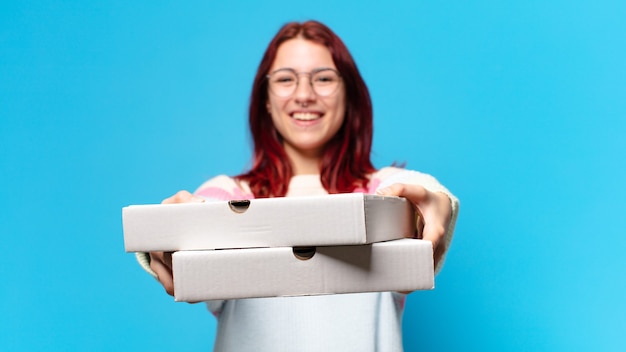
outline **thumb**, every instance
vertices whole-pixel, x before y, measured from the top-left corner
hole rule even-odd
[[[402,184],[395,183],[387,187],[376,190],[375,194],[377,195],[388,196],[401,196],[404,192],[404,188]]]

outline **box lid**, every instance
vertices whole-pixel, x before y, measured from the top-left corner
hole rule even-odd
[[[144,251],[166,251],[233,248],[335,245],[350,245],[371,243],[414,236],[414,210],[405,198],[351,193],[319,196],[255,199],[248,201],[219,201],[202,203],[137,205],[122,208],[125,248],[127,252]]]

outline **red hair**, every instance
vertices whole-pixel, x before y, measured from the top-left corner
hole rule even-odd
[[[247,181],[256,198],[279,197],[286,195],[293,172],[282,144],[282,138],[277,131],[267,110],[268,92],[267,75],[275,59],[279,46],[287,40],[299,37],[324,45],[330,52],[335,65],[344,82],[346,105],[345,117],[343,124],[337,133],[326,145],[320,162],[321,182],[328,193],[348,193],[357,188],[367,188],[369,174],[376,171],[370,159],[373,128],[371,99],[366,85],[360,74],[352,57],[341,39],[326,26],[316,21],[309,21],[302,23],[294,22],[284,25],[270,42],[260,63],[253,83],[249,111],[249,126],[254,145],[253,165],[247,173],[236,176],[238,180]]]

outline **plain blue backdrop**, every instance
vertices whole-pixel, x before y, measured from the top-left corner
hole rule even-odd
[[[130,1],[3,1],[0,7],[0,227],[3,248],[0,263],[0,347],[7,351],[211,350],[216,323],[204,306],[176,303],[124,252],[120,209],[128,204],[156,203],[180,189],[194,189],[206,179],[220,173],[235,174],[249,166],[250,152],[246,113],[251,82],[265,46],[281,25],[292,20],[320,19],[336,31],[348,45],[371,91],[375,110],[374,163],[379,167],[402,161],[410,168],[433,174],[462,200],[454,243],[434,291],[411,293],[403,319],[406,351],[621,351],[625,349],[626,317],[625,161],[626,141],[626,3],[622,1],[528,1],[513,3],[483,0],[432,2],[323,1],[299,3],[284,1]]]

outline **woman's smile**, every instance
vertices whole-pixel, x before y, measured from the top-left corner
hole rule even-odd
[[[311,121],[316,120],[322,118],[322,114],[321,113],[313,112],[295,112],[291,114],[292,118],[299,121]]]

